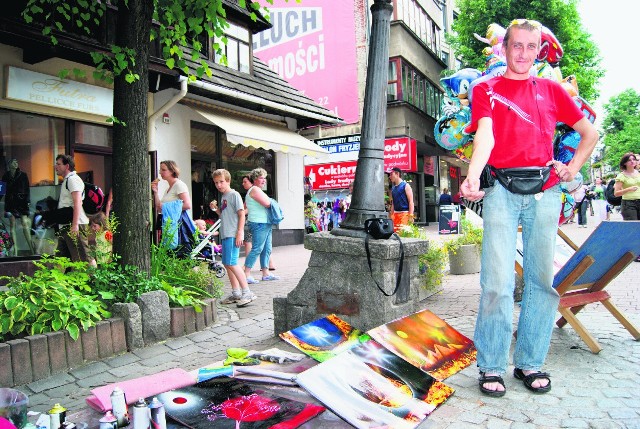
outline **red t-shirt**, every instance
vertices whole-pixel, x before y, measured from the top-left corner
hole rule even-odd
[[[472,121],[467,131],[472,132],[477,129],[479,119],[486,117],[492,118],[495,143],[487,163],[497,168],[508,168],[534,166],[543,166],[553,158],[553,140],[556,123],[562,122],[571,126],[583,118],[583,114],[565,90],[558,83],[548,79],[530,78],[526,80],[514,80],[500,76],[477,85],[473,90]],[[560,182],[552,168],[549,181],[545,184],[544,190]]]

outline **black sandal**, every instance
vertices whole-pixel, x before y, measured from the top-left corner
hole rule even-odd
[[[535,393],[545,393],[551,391],[551,385],[550,374],[538,371],[525,376],[523,370],[518,368],[514,368],[513,376],[517,379],[522,380],[525,387]],[[533,387],[532,384],[536,379],[544,379],[548,380],[548,384],[543,387]]]
[[[484,372],[480,372],[479,383],[479,387],[481,392],[487,396],[496,397],[501,397],[505,395],[506,389],[501,391],[495,390],[491,390],[484,387],[484,383],[491,383],[496,382],[500,384],[504,389],[505,385],[502,377],[498,375],[492,376],[486,376]]]

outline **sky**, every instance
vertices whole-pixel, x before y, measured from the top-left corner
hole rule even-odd
[[[596,125],[600,124],[604,115],[602,107],[611,97],[620,93],[629,88],[633,88],[640,93],[640,79],[637,74],[640,69],[640,58],[637,45],[640,10],[638,0],[579,0],[578,7],[584,29],[592,35],[592,40],[599,48],[602,59],[601,66],[606,72],[599,85],[600,97],[593,105],[597,115]]]

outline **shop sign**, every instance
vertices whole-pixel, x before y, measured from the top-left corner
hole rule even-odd
[[[460,206],[456,205],[444,205],[439,207],[439,218],[438,220],[439,224],[438,228],[439,234],[443,235],[454,234],[459,234],[460,223]]]
[[[355,174],[357,161],[340,162],[321,164],[309,165],[305,166],[305,176],[309,178],[313,190],[324,190],[348,188],[350,184],[355,178]]]
[[[360,140],[361,136],[359,135],[352,135],[335,137],[322,139],[318,139],[314,140],[315,143],[324,148],[330,153],[358,152],[360,148]]]
[[[7,94],[5,98],[31,103],[104,116],[113,116],[113,91],[109,89],[65,79],[61,79],[57,77],[14,67],[8,67]]]
[[[353,7],[337,7],[336,0],[304,0],[299,6],[288,0],[258,0],[261,5],[269,7],[271,29],[257,34],[253,37],[253,50],[254,54],[294,87],[323,107],[332,111],[350,125],[360,120],[358,97],[358,71],[356,49],[355,11]]]
[[[395,167],[399,168],[405,172],[413,172],[417,171],[417,147],[416,140],[408,137],[403,137],[399,138],[394,138],[386,139],[384,145],[384,169],[387,171]]]

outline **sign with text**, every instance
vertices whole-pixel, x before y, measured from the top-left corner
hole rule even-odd
[[[346,161],[342,162],[310,165],[305,166],[305,176],[309,178],[313,190],[324,190],[348,188],[350,183],[354,180],[357,163],[357,161]]]
[[[283,0],[274,0],[273,4],[269,4],[265,1],[259,1],[264,6],[268,6],[270,13],[270,23],[274,26],[269,30],[260,32],[253,37],[253,50],[254,54],[294,87],[323,107],[332,111],[350,124],[359,121],[358,87],[356,53],[355,18],[354,7],[338,6],[335,0],[306,0],[299,5]]]
[[[456,205],[443,205],[439,207],[439,225],[438,230],[440,235],[455,234],[459,234],[460,222],[460,206]]]
[[[7,90],[6,98],[21,101],[81,112],[104,116],[113,116],[113,90],[57,77],[10,66],[8,69]]]
[[[386,172],[395,167],[399,168],[405,172],[417,172],[417,145],[416,140],[408,137],[401,137],[399,138],[391,138],[385,139],[384,148],[384,168]]]
[[[330,153],[358,152],[360,148],[360,140],[361,136],[359,135],[353,135],[334,137],[314,140],[315,143],[324,148]]]

